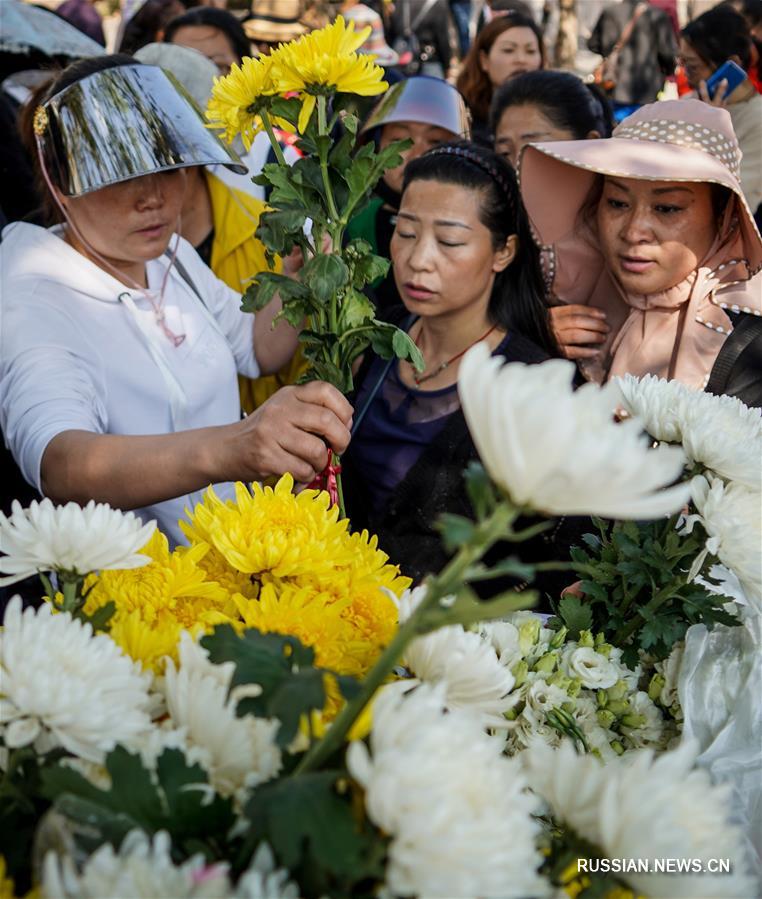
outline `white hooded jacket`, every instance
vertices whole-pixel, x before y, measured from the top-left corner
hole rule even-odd
[[[67,244],[56,230],[16,222],[5,229],[0,244],[0,421],[6,442],[27,480],[41,490],[40,466],[45,447],[58,433],[73,429],[117,435],[153,435],[232,423],[241,417],[236,372],[255,378],[260,373],[252,347],[253,316],[240,311],[240,297],[214,276],[187,241],[180,239],[177,256],[205,303],[173,267],[168,277],[163,306],[169,329],[185,337],[178,347],[163,333],[149,300],[141,292],[129,289]],[[172,543],[185,541],[177,523],[185,508],[201,497],[184,496],[135,511],[146,521],[155,518]],[[148,286],[157,296],[170,259],[165,256],[147,263]],[[222,485],[220,493],[228,495],[231,485]]]

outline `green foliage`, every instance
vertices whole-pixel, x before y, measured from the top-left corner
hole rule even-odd
[[[248,857],[263,840],[268,842],[280,863],[289,868],[307,897],[362,895],[364,891],[357,888],[363,881],[382,880],[387,841],[364,819],[364,815],[353,807],[350,785],[344,772],[337,770],[326,770],[297,775],[262,785],[254,792],[245,808],[245,816],[249,823],[243,855]]]
[[[345,698],[353,696],[357,689],[357,682],[351,677],[339,675],[314,665],[314,651],[294,637],[273,633],[264,634],[255,629],[248,629],[241,636],[229,625],[220,625],[209,635],[202,638],[201,642],[213,663],[233,662],[235,669],[230,688],[242,685],[258,685],[258,694],[239,699],[236,710],[238,717],[246,715],[276,719],[281,723],[276,739],[279,746],[284,747],[291,743],[297,733],[302,716],[324,709],[326,701],[325,682],[327,675],[334,679]]]
[[[560,600],[558,607],[558,616],[564,623],[569,633],[569,639],[576,641],[583,630],[589,631],[594,629],[592,608],[587,602],[572,594],[568,594]]]
[[[246,291],[242,309],[254,312],[264,307],[278,291],[284,304],[281,317],[307,333],[302,337],[303,353],[310,365],[302,381],[324,379],[346,393],[353,389],[352,365],[370,346],[385,358],[397,357],[409,360],[421,371],[424,362],[411,340],[394,326],[377,321],[373,305],[361,292],[364,287],[387,275],[389,261],[375,255],[367,241],[355,240],[344,246],[344,232],[352,216],[365,204],[386,169],[401,164],[401,152],[410,142],[398,142],[378,152],[371,142],[356,149],[358,118],[353,113],[354,96],[336,95],[332,120],[328,121],[325,97],[318,97],[317,110],[297,145],[305,155],[293,165],[267,164],[254,182],[270,189],[269,202],[273,210],[262,214],[256,235],[265,245],[268,261],[288,254],[296,247],[301,248],[305,262],[291,288],[282,277],[260,272]],[[278,98],[269,103],[270,114],[297,124],[300,102]],[[341,136],[335,141],[331,130],[342,121]],[[313,234],[308,238],[304,233],[305,220],[310,219]],[[322,246],[325,237],[329,238],[329,251]]]
[[[687,577],[694,561],[704,550],[706,535],[701,526],[695,526],[691,534],[680,535],[676,527],[677,515],[665,521],[604,523],[598,520],[599,535],[585,535],[585,548],[575,547],[572,551],[573,562],[582,579],[581,589],[585,595],[584,606],[591,618],[584,616],[578,601],[569,596],[559,604],[558,616],[572,634],[583,628],[603,632],[609,641],[625,649],[624,661],[630,665],[636,664],[639,648],[657,660],[666,658],[677,640],[682,639],[689,626],[701,622],[711,629],[716,622],[733,627],[739,623],[737,618],[722,608],[729,598],[711,592]],[[707,555],[700,574],[711,582],[708,570],[717,560]]]
[[[117,848],[130,830],[138,828],[151,835],[164,829],[171,833],[173,852],[177,862],[200,850],[211,860],[226,856],[229,851],[228,837],[235,820],[232,802],[211,791],[205,771],[199,765],[189,764],[181,750],[166,749],[158,759],[155,775],[145,768],[139,756],[120,746],[107,755],[105,766],[112,782],[106,790],[98,788],[76,771],[60,763],[42,771],[42,795],[52,801],[55,809],[75,824],[76,838],[82,850],[90,854],[105,841]]]

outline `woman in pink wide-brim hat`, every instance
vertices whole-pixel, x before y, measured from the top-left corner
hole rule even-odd
[[[609,139],[535,144],[526,147],[520,161],[520,187],[536,238],[545,251],[547,285],[555,335],[569,357],[578,359],[587,377],[598,380],[627,373],[677,379],[696,388],[741,395],[748,402],[760,397],[760,381],[743,370],[762,348],[762,239],[743,195],[739,180],[740,150],[727,112],[699,101],[685,100],[647,104],[620,124]]]

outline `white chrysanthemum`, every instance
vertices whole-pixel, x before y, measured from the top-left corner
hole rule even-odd
[[[150,678],[105,634],[94,635],[90,625],[73,619],[68,613],[54,614],[49,605],[23,611],[20,598],[16,597],[8,604],[0,640],[0,723],[6,746],[18,746],[36,742],[39,750],[60,746],[74,754],[97,763],[118,743],[132,747],[150,728]]]
[[[276,869],[274,856],[268,844],[262,842],[257,850],[249,867],[239,880],[234,891],[232,899],[299,899],[299,886],[293,882],[289,881],[289,872],[285,869]]]
[[[758,611],[762,611],[762,494],[735,483],[726,484],[718,478],[707,479],[699,476],[693,480],[693,501],[709,538],[706,545],[709,552],[718,556],[721,562],[737,576],[750,602]]]
[[[229,895],[229,884],[225,865],[209,866],[200,853],[180,865],[174,865],[170,853],[170,838],[166,832],[158,832],[151,842],[145,833],[135,830],[128,834],[117,854],[109,844],[102,845],[85,863],[79,875],[70,857],[60,857],[53,852],[46,854],[43,869],[42,892],[43,899],[131,899],[224,899]]]
[[[584,687],[592,689],[606,689],[613,686],[620,678],[620,667],[592,648],[571,644],[564,651],[562,657],[562,669],[567,676],[578,679]]]
[[[716,858],[731,859],[732,874],[689,873],[673,874],[627,872],[621,876],[640,894],[657,897],[713,897],[747,897],[755,894],[753,879],[748,875],[743,855],[744,842],[740,828],[730,823],[729,787],[713,785],[706,771],[694,768],[696,745],[687,744],[655,757],[651,750],[638,750],[603,764],[592,755],[578,755],[568,741],[555,750],[538,741],[521,755],[532,788],[550,805],[553,815],[596,846],[610,859],[691,859],[706,862]]]
[[[109,506],[91,501],[84,508],[73,502],[57,507],[48,499],[34,501],[26,510],[15,500],[9,518],[0,512],[0,553],[0,572],[9,576],[0,579],[0,585],[11,584],[40,572],[52,571],[69,572],[85,575],[95,570],[139,568],[151,560],[138,552],[147,543],[156,527],[155,521],[144,525],[134,513],[124,513]]]
[[[504,715],[518,701],[518,696],[512,693],[515,679],[508,669],[501,665],[491,644],[475,633],[467,632],[460,626],[449,626],[413,640],[405,652],[404,663],[417,679],[426,683],[443,683],[446,688],[446,704],[448,708],[470,708],[484,716],[483,722],[486,727],[503,727],[506,723]]]
[[[714,395],[689,388],[677,381],[668,381],[649,375],[639,379],[628,374],[616,380],[628,411],[639,418],[650,435],[658,440],[672,443],[681,442],[690,462],[697,462],[724,478],[742,483],[757,490],[762,486],[762,419],[758,409],[751,409],[735,397]]]
[[[669,487],[683,472],[685,457],[681,448],[669,446],[652,449],[640,423],[634,419],[617,424],[612,417],[620,394],[615,385],[586,384],[576,391],[572,390],[573,362],[555,359],[536,365],[504,364],[500,358],[492,357],[486,344],[482,342],[468,351],[460,366],[459,390],[463,411],[481,459],[490,476],[518,504],[548,514],[592,514],[621,519],[650,519],[677,512],[689,498],[689,486],[684,484]]]
[[[236,717],[236,706],[240,691],[235,690],[228,696],[233,670],[232,662],[217,666],[209,662],[205,651],[187,635],[183,634],[179,648],[179,669],[168,659],[164,687],[168,710],[174,727],[184,728],[190,748],[202,751],[202,764],[209,771],[211,784],[223,795],[229,795],[268,780],[277,775],[281,765],[281,754],[275,742],[279,722],[252,716]]]
[[[539,826],[532,817],[537,807],[535,798],[527,792],[519,763],[502,755],[501,743],[485,734],[481,717],[463,709],[445,711],[445,687],[422,685],[405,694],[406,685],[396,684],[382,690],[375,703],[370,755],[364,743],[351,744],[346,758],[351,775],[365,787],[368,817],[391,836],[386,882],[393,895],[438,897],[520,897],[544,895],[548,888],[536,872],[542,860],[534,845]]]

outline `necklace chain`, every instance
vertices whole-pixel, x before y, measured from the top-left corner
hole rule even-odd
[[[466,352],[478,343],[490,336],[497,327],[496,323],[484,334],[479,337],[454,356],[440,364],[433,372],[419,376],[413,367],[413,379],[417,387],[418,386],[436,377],[449,367],[453,363],[463,356]],[[422,327],[416,336],[415,341],[416,347],[420,349],[419,342],[422,330]]]

